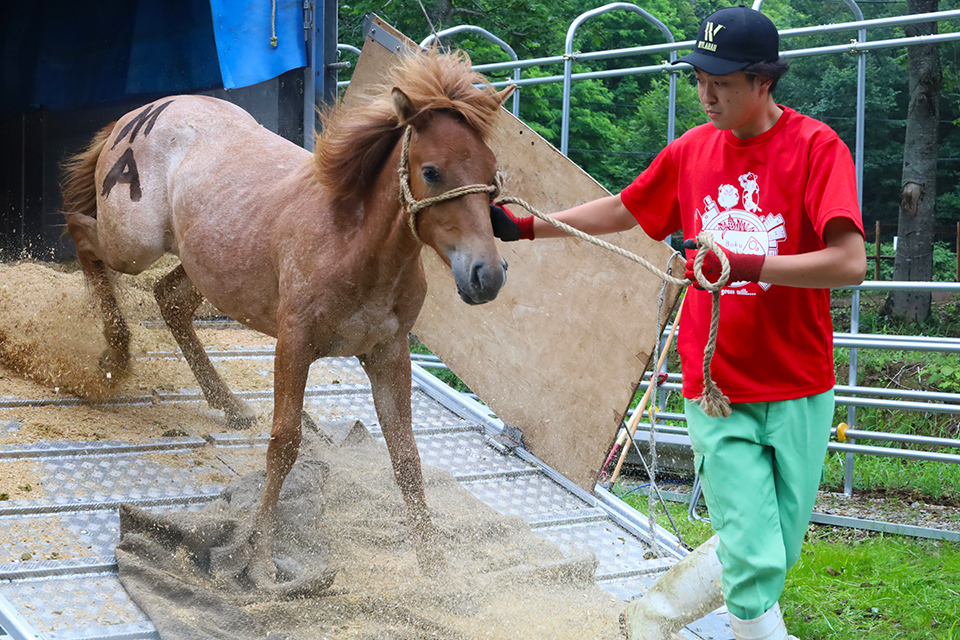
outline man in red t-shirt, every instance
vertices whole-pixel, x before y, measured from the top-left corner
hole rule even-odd
[[[711,294],[696,287],[687,291],[678,340],[688,429],[715,536],[666,573],[645,597],[628,605],[625,616],[629,639],[671,639],[679,629],[726,602],[734,634],[739,640],[784,639],[787,635],[778,603],[787,570],[796,562],[817,493],[832,420],[834,375],[829,288],[861,283],[867,267],[852,158],[846,146],[828,126],[775,103],[771,93],[788,66],[779,59],[779,36],[773,23],[759,12],[742,6],[717,11],[702,22],[694,51],[679,60],[694,66],[701,103],[711,122],[692,129],[666,147],[640,176],[620,193],[553,214],[556,219],[592,235],[622,231],[639,224],[650,237],[661,240],[682,227],[688,250],[701,232],[708,230],[730,260],[730,279],[721,294],[719,336],[710,375],[732,404],[730,417],[708,417],[696,402],[703,390],[703,354],[710,326]],[[496,204],[490,211],[495,234],[505,240],[557,237],[565,233],[534,217],[519,218]],[[712,283],[719,279],[720,261],[710,252],[702,270]],[[687,278],[693,279],[692,252],[688,258]]]

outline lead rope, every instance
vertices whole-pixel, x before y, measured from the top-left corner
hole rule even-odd
[[[709,336],[704,352],[703,370],[704,386],[703,393],[697,400],[704,413],[711,417],[729,417],[731,412],[729,399],[715,384],[710,373],[712,361],[716,350],[721,290],[729,281],[730,267],[728,258],[714,241],[712,233],[704,231],[697,238],[699,248],[694,261],[694,272],[697,284],[712,294],[712,312]],[[505,204],[519,204],[531,212],[535,216],[576,237],[618,254],[639,264],[665,282],[683,287],[693,284],[691,280],[677,278],[666,273],[645,259],[631,252],[578,230],[541,212],[522,199],[515,197],[505,197],[497,202]],[[721,274],[716,283],[711,283],[702,273],[703,263],[708,251],[713,252],[721,262]]]
[[[573,236],[610,251],[637,263],[665,282],[683,287],[691,285],[694,281],[674,277],[661,270],[645,259],[627,250],[585,233],[547,215],[537,209],[521,198],[511,197],[500,198],[502,187],[502,175],[497,174],[493,185],[485,184],[468,185],[456,188],[439,195],[421,200],[415,198],[410,187],[409,154],[412,126],[407,126],[402,140],[400,161],[398,170],[401,192],[401,205],[406,209],[409,228],[418,242],[422,242],[417,230],[417,213],[436,204],[474,193],[489,193],[492,201],[504,204],[519,204],[537,217]],[[694,273],[698,284],[704,289],[712,293],[712,315],[709,337],[704,352],[703,374],[704,378],[704,392],[697,400],[704,413],[711,417],[728,417],[731,411],[728,397],[715,385],[710,374],[711,363],[715,352],[719,319],[720,292],[729,280],[730,266],[725,253],[714,243],[712,233],[704,231],[697,238],[699,247],[694,263]],[[721,262],[721,275],[716,283],[711,283],[702,273],[703,261],[708,251],[712,251]]]

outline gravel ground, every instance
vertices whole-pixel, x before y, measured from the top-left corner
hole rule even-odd
[[[815,511],[824,514],[865,519],[875,521],[960,532],[960,506],[954,506],[925,503],[896,495],[889,495],[877,497],[855,495],[850,498],[841,493],[819,492]]]

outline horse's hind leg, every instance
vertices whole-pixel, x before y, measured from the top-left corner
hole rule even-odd
[[[100,356],[99,367],[110,380],[115,381],[124,375],[128,370],[130,358],[129,348],[130,334],[117,302],[107,268],[97,253],[96,219],[86,215],[76,214],[67,216],[67,229],[77,248],[77,254],[87,279],[91,286],[99,309],[104,321],[104,335],[107,346]]]
[[[178,344],[187,362],[195,376],[208,403],[213,407],[224,411],[229,424],[235,428],[247,428],[257,421],[253,408],[232,393],[213,366],[197,336],[192,323],[193,315],[203,298],[186,273],[181,264],[155,284],[154,291],[163,318]]]

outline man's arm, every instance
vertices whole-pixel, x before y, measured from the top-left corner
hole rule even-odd
[[[825,248],[814,252],[791,255],[771,255],[766,257],[761,270],[759,280],[771,284],[804,288],[830,288],[861,284],[868,269],[863,236],[851,220],[844,218],[836,218],[828,222],[824,230]]]
[[[630,229],[638,224],[636,220],[623,204],[618,193],[586,203],[550,216],[590,235],[601,235],[623,231]],[[536,217],[533,222],[534,238],[564,237],[567,233]]]

